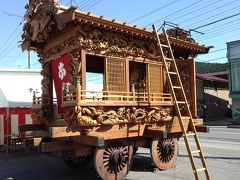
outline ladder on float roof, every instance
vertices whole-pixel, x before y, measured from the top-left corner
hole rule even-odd
[[[191,113],[186,96],[177,67],[173,53],[167,33],[164,26],[163,26],[162,30],[163,30],[164,43],[162,43],[159,37],[159,35],[156,28],[154,24],[153,25],[153,30],[155,33],[163,64],[166,73],[167,81],[169,85],[170,90],[173,97],[175,108],[179,121],[179,122],[184,139],[189,158],[191,163],[194,175],[196,179],[200,179],[199,174],[203,170],[207,179],[210,180],[210,176],[206,163],[201,146],[199,140],[196,129],[194,125],[193,120]],[[201,161],[201,168],[197,168],[196,165],[193,154],[199,154]],[[196,150],[192,150],[188,137],[191,137],[189,136],[193,136],[194,142],[197,148]],[[184,122],[186,119],[189,120],[189,124],[191,128],[191,133],[186,131],[188,130],[184,128]],[[164,52],[168,52],[168,57],[165,56]]]

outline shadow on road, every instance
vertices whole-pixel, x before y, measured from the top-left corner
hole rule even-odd
[[[27,155],[23,153],[20,153],[15,156],[9,153],[9,160],[7,163],[4,159],[4,154],[0,152],[0,180],[24,180],[28,179],[39,180],[50,180],[54,179],[63,180],[69,179],[74,180],[83,179],[94,180],[98,180],[100,179],[94,168],[93,163],[88,167],[80,170],[74,170],[66,166],[62,160],[59,153],[39,154],[34,153]],[[143,153],[137,153],[134,157],[132,165],[130,171],[141,172],[152,172],[154,167],[155,167],[152,162],[149,154]]]
[[[133,161],[131,168],[131,171],[145,171],[152,172],[155,167],[150,157],[147,157],[141,156],[141,153],[139,153],[135,155]]]

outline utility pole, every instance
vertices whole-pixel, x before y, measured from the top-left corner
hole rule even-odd
[[[28,69],[31,69],[31,51],[28,51]]]

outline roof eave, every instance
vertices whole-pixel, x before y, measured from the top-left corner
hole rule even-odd
[[[75,9],[75,19],[86,23],[90,23],[89,22],[98,26],[102,26],[105,28],[117,31],[124,33],[128,33],[137,36],[149,39],[155,39],[155,36],[152,30],[149,30],[145,28],[136,26],[137,25],[132,25],[125,22],[121,22],[117,21],[114,19],[107,18],[102,16],[98,16],[93,14],[90,13],[92,12],[84,12],[77,9]],[[199,54],[203,54],[208,53],[210,48],[212,48],[212,46],[207,46],[201,45],[197,43],[187,41],[177,38],[173,37],[169,37],[170,42],[174,45],[180,46],[180,47],[194,50],[195,51]],[[61,13],[65,11],[68,11],[70,8],[61,5],[59,13]],[[160,38],[163,39],[163,34],[159,33]]]

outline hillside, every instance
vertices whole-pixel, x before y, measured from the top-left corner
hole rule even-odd
[[[211,63],[197,62],[196,60],[196,72],[201,74],[206,73],[210,73],[224,71],[228,70],[228,63]]]

